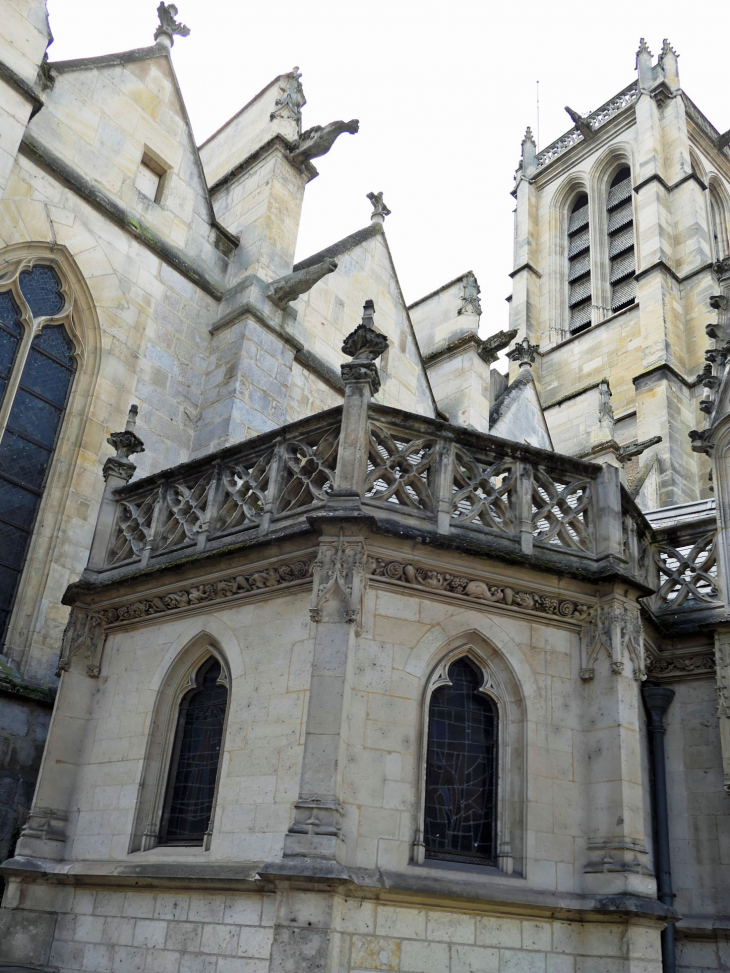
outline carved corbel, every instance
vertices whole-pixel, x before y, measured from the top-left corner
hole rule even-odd
[[[361,615],[361,605],[363,585],[364,566],[366,562],[365,545],[361,538],[345,538],[341,533],[337,540],[330,538],[322,540],[318,556],[314,563],[313,586],[310,607],[310,618],[315,622],[321,622],[325,616],[327,603],[340,601],[344,605],[343,612],[344,621],[348,624],[359,624]]]
[[[106,634],[106,625],[116,617],[116,613],[112,610],[91,611],[74,607],[71,612],[63,637],[62,646],[56,676],[63,671],[70,671],[72,657],[81,656],[87,660],[86,671],[88,676],[95,678],[99,677],[102,652]]]
[[[268,298],[281,309],[285,309],[287,305],[312,288],[322,278],[337,269],[338,263],[333,259],[327,259],[319,263],[276,280],[269,285]]]
[[[646,680],[643,631],[639,607],[633,604],[616,601],[612,603],[599,604],[589,617],[581,632],[581,666],[579,674],[582,681],[591,681],[595,676],[595,668],[598,658],[604,653],[609,662],[611,670],[614,674],[623,674],[627,655],[632,664],[634,680],[641,681]]]

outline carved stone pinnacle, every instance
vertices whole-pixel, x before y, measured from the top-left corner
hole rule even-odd
[[[532,345],[525,336],[522,341],[516,345],[508,354],[509,360],[519,363],[520,368],[530,368],[535,360],[536,354],[539,349],[539,344]]]
[[[116,449],[116,455],[105,462],[103,469],[103,473],[105,480],[111,472],[126,479],[131,478],[136,468],[129,458],[132,455],[144,451],[144,444],[134,431],[139,407],[135,404],[130,407],[126,425],[124,431],[112,433],[107,439],[108,443]]]
[[[373,300],[367,300],[364,305],[362,321],[355,330],[348,335],[342,345],[342,351],[354,360],[341,366],[341,374],[345,384],[366,380],[370,382],[374,395],[379,389],[381,384],[375,360],[388,348],[388,338],[373,329],[374,305]]]
[[[174,39],[173,35],[186,36],[190,35],[190,29],[185,25],[175,20],[178,13],[178,8],[172,3],[167,4],[162,0],[157,9],[159,24],[154,35],[154,39],[156,43],[167,47],[168,49],[172,47],[174,43]]]

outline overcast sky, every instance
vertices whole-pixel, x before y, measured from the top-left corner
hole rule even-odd
[[[537,130],[536,81],[540,81],[540,149],[572,127],[564,105],[583,113],[596,109],[633,80],[638,39],[644,35],[656,57],[666,35],[679,53],[680,83],[720,131],[730,128],[730,110],[722,51],[730,20],[726,3],[639,0],[598,3],[552,0],[499,3],[469,0],[308,0],[178,0],[179,18],[191,28],[190,37],[177,39],[171,53],[199,144],[273,78],[299,64],[305,92],[304,127],[340,119],[360,118],[360,134],[342,135],[327,157],[315,161],[320,173],[306,190],[297,255],[299,260],[368,224],[371,207],[365,194],[382,190],[392,213],[385,228],[408,303],[472,268],[482,287],[482,334],[506,327],[512,251],[513,178],[526,125]],[[48,54],[52,61],[110,53],[150,45],[157,22],[155,0],[48,0],[54,42]]]

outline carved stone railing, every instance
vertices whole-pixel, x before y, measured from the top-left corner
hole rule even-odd
[[[649,518],[652,528],[650,583],[655,593],[645,600],[645,605],[657,619],[673,626],[694,627],[724,613],[724,604],[719,584],[716,547],[717,543],[717,523],[713,501],[700,501],[649,513]]]
[[[461,548],[514,557],[530,556],[570,573],[593,573],[608,560],[625,574],[638,575],[640,545],[627,546],[622,530],[637,538],[645,528],[637,524],[638,510],[622,510],[618,473],[611,469],[370,403],[363,426],[356,431],[360,488],[340,490],[361,510],[402,535],[451,535]],[[333,515],[343,501],[335,486],[348,478],[338,467],[344,410],[337,408],[113,490],[113,509],[104,537],[95,537],[86,578],[109,578],[300,527],[320,511]],[[340,463],[352,467],[352,449]]]
[[[638,82],[634,81],[622,91],[595,111],[586,116],[586,120],[594,132],[615,115],[622,111],[635,101],[639,94]],[[537,169],[542,168],[575,144],[585,140],[577,126],[549,145],[537,154],[535,162]]]
[[[715,510],[711,500],[643,514],[621,485],[618,470],[370,403],[363,409],[335,408],[188,463],[112,490],[110,515],[99,520],[85,579],[112,579],[207,552],[311,528],[312,518],[364,514],[397,536],[426,539],[478,555],[525,562],[560,573],[597,580],[618,575],[634,581],[646,592],[643,603],[660,625],[690,628],[724,612],[717,579]]]

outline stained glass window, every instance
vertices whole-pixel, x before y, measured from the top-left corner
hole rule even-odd
[[[227,701],[227,688],[218,682],[222,670],[218,660],[211,658],[202,665],[196,676],[197,688],[190,691],[181,701],[170,770],[160,838],[161,843],[187,845],[202,844],[210,823],[221,752],[223,730]]]
[[[461,658],[449,665],[448,675],[451,685],[441,686],[433,692],[430,703],[428,733],[424,839],[427,858],[496,864],[498,713],[496,703],[479,691],[483,676],[469,660]]]
[[[4,639],[35,522],[76,368],[73,345],[63,326],[50,324],[35,335],[27,355],[0,443],[0,642]],[[51,267],[37,266],[20,274],[20,288],[35,318],[55,315],[65,306],[59,279]],[[0,294],[0,403],[4,395],[21,342],[22,330],[18,306],[9,291]]]

